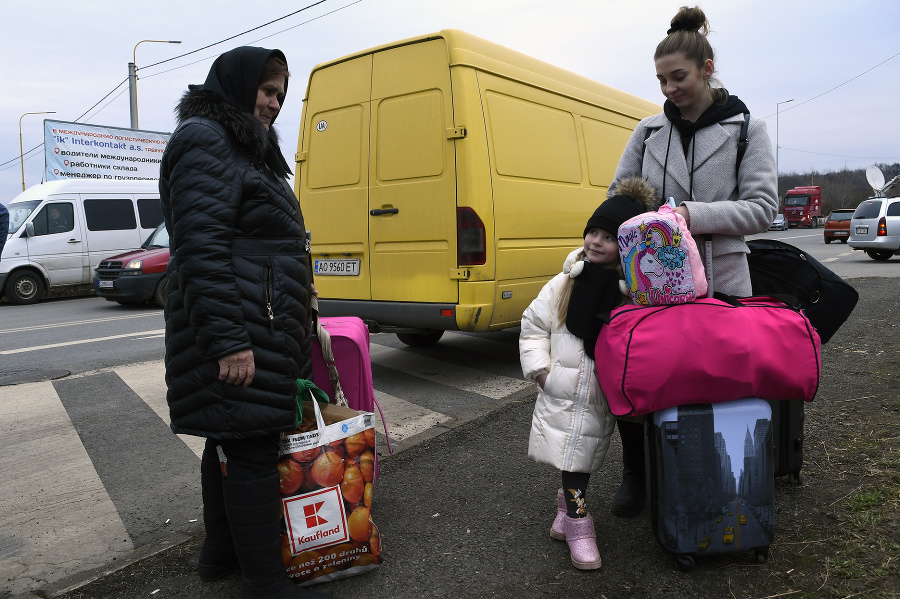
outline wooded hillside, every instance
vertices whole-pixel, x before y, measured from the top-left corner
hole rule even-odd
[[[811,171],[807,173],[784,173],[780,175],[778,183],[779,198],[783,198],[786,191],[794,187],[801,186],[820,185],[822,193],[822,216],[826,215],[832,210],[838,208],[854,208],[865,199],[873,196],[873,191],[866,178],[865,169],[858,169],[854,170],[844,169],[839,171],[825,172]],[[884,174],[885,181],[889,181],[894,176],[900,174],[900,162],[891,164],[876,164]],[[892,193],[897,194],[896,187]],[[783,211],[780,206],[779,212]]]

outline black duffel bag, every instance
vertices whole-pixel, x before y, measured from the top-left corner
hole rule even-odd
[[[858,291],[807,253],[794,246],[777,240],[756,239],[746,242],[750,249],[748,259],[753,295],[768,295],[787,294],[797,298],[808,319],[817,330],[822,343],[826,343],[851,314],[858,300]]]

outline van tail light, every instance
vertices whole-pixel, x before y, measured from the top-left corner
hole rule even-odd
[[[484,224],[475,211],[469,207],[457,207],[458,266],[484,265],[486,261],[486,236]]]
[[[885,217],[880,217],[877,227],[877,231],[876,236],[887,236],[886,227],[886,221]]]

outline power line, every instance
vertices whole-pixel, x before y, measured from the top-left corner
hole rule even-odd
[[[878,64],[836,86],[813,97],[793,105],[791,107],[778,111],[780,113],[788,112],[827,94],[853,81],[874,70],[900,55],[900,53],[897,53]],[[776,116],[776,112],[765,117],[767,119],[773,116]]]
[[[252,44],[307,24],[332,14],[338,12],[355,4],[362,2],[362,0],[357,0],[348,4],[293,26],[252,41],[247,43]],[[181,69],[210,59],[218,56],[218,54],[214,54],[189,63],[154,73],[149,75],[143,76],[144,79]],[[155,65],[149,65],[147,68]]]
[[[844,158],[848,158],[868,160],[897,160],[897,157],[888,158],[881,156],[877,157],[869,156],[856,156],[841,154],[833,154],[809,151],[790,148],[783,146],[778,146],[782,150],[789,150],[802,153]]]
[[[80,116],[73,121],[76,122],[82,118],[89,113],[98,105],[102,102],[113,93],[121,86],[128,81],[128,77],[121,82],[114,88],[90,108],[86,111]]]
[[[8,169],[14,168],[15,164],[11,164],[19,161],[21,157],[17,157],[1,164],[0,165],[0,171],[10,170]],[[23,160],[27,160],[43,155],[39,153],[37,154],[28,155],[33,151],[40,148],[44,145],[43,142],[23,154]]]
[[[142,68],[148,68],[190,55],[231,40],[292,16],[328,1],[329,0],[319,0],[319,1],[293,12],[251,29],[197,49],[147,66]]]
[[[323,3],[329,0],[320,0],[303,8],[238,34],[229,37],[214,43],[181,55],[142,67],[144,69],[155,66],[193,54],[257,30],[302,12]],[[349,7],[362,1],[358,0],[288,28],[248,43],[254,43],[293,29],[324,17]],[[78,122],[129,80],[126,78],[96,103],[72,122]],[[143,78],[148,78],[168,72],[180,69],[213,58],[218,55],[214,55],[170,69],[149,75]],[[19,160],[18,156],[0,164],[0,171],[7,170],[2,167]],[[45,144],[41,143],[26,152],[25,155],[29,154]],[[120,93],[113,100],[119,97]]]

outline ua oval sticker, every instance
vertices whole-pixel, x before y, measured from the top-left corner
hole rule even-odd
[[[327,122],[324,120],[318,122],[316,127],[319,132],[324,131],[327,127]]]

